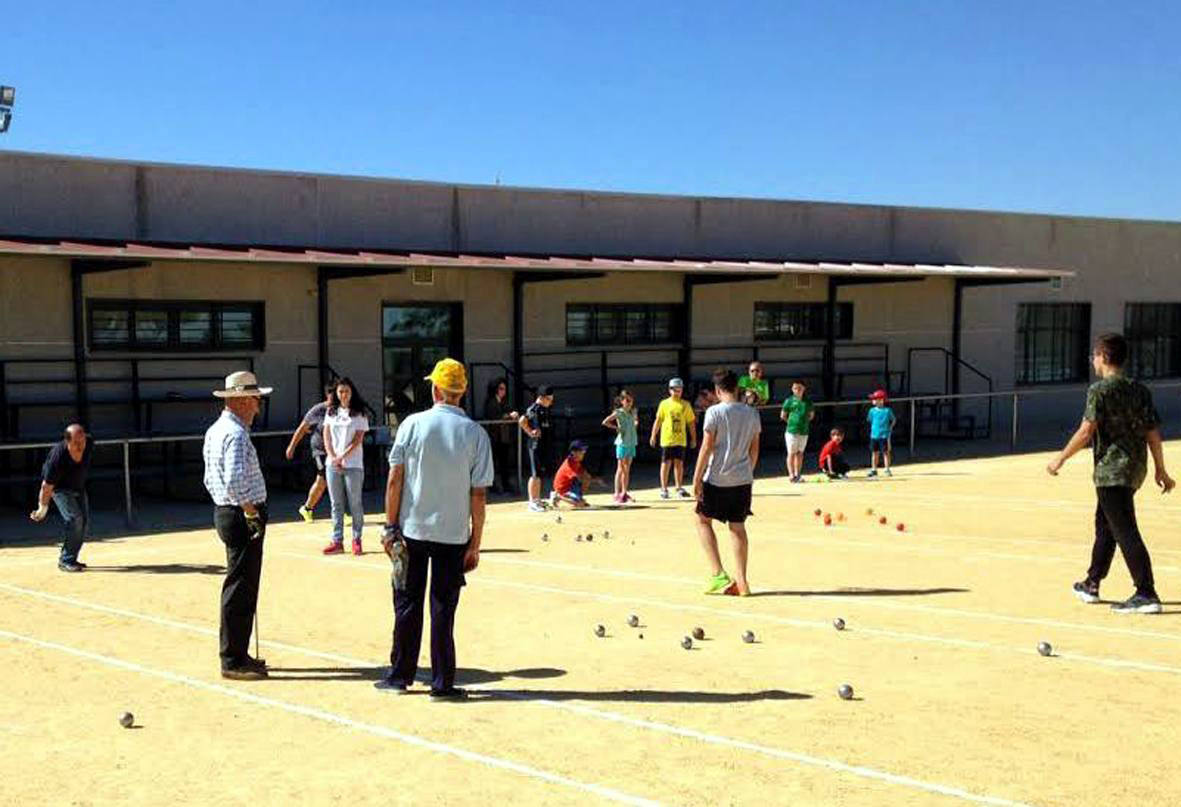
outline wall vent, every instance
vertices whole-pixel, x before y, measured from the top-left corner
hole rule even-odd
[[[434,271],[432,267],[412,267],[412,285],[430,286],[434,284]]]
[[[809,274],[795,274],[795,288],[800,289],[810,289],[812,285],[812,276]]]

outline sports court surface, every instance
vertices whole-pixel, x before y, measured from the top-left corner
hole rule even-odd
[[[635,508],[534,516],[517,503],[491,506],[482,562],[462,597],[457,628],[461,683],[476,689],[467,703],[432,703],[425,691],[398,697],[372,688],[387,658],[392,620],[387,562],[370,527],[365,557],[321,557],[326,522],[275,524],[268,533],[260,612],[262,650],[273,670],[268,682],[222,682],[215,652],[222,548],[211,529],[103,541],[83,550],[91,572],[67,576],[55,570],[55,546],[9,547],[0,552],[0,740],[0,803],[415,803],[937,804],[1181,804],[1181,777],[1175,773],[1181,678],[1181,499],[1143,490],[1137,504],[1167,612],[1161,616],[1119,615],[1074,601],[1069,585],[1086,571],[1093,506],[1088,457],[1079,456],[1054,480],[1043,472],[1047,454],[900,466],[894,479],[799,485],[768,478],[755,483],[750,599],[700,595],[706,577],[687,502],[663,502],[644,490]],[[1108,601],[1132,593],[1121,557],[1102,592]],[[847,518],[826,529],[812,514],[815,507]],[[708,636],[686,652],[679,642],[696,625]],[[1181,444],[1170,444],[1172,470],[1181,472]],[[852,683],[857,699],[841,701],[835,688]],[[118,726],[122,711],[135,713],[137,729]],[[1053,643],[1053,657],[1038,656],[1041,640]]]

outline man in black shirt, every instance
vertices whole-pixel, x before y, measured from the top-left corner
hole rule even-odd
[[[94,444],[81,425],[75,423],[68,426],[63,439],[51,449],[43,467],[38,507],[29,517],[39,523],[47,517],[50,499],[54,502],[64,521],[63,542],[58,563],[59,570],[66,572],[82,572],[87,566],[78,560],[79,551],[89,532],[90,516],[86,484]]]

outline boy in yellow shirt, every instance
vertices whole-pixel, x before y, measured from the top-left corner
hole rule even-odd
[[[669,382],[669,396],[659,404],[653,425],[649,445],[657,447],[658,435],[662,454],[660,469],[661,499],[669,499],[668,472],[671,464],[673,470],[677,495],[684,499],[692,498],[691,494],[683,488],[684,462],[687,447],[694,450],[697,445],[695,421],[696,416],[690,404],[683,399],[684,384],[681,378],[672,378]]]

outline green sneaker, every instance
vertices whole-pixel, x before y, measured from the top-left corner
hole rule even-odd
[[[733,581],[724,571],[719,574],[710,578],[704,593],[708,595],[722,595],[733,582]]]

